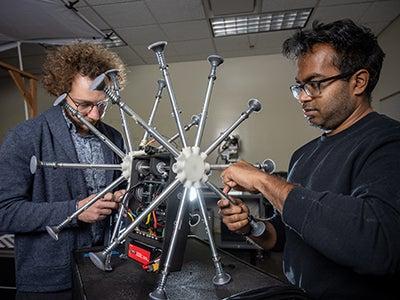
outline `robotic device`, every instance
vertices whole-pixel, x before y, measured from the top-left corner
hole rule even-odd
[[[223,63],[223,58],[217,55],[212,55],[207,58],[211,66],[205,98],[201,113],[193,117],[188,126],[182,126],[173,89],[164,55],[167,42],[161,41],[147,47],[155,53],[163,79],[158,81],[158,90],[155,103],[148,122],[145,121],[121,99],[117,70],[109,70],[95,79],[91,88],[95,90],[103,90],[111,103],[119,108],[122,124],[122,129],[126,147],[126,152],[120,149],[65,101],[66,94],[61,95],[53,105],[61,105],[84,124],[108,146],[121,160],[121,164],[107,164],[97,165],[73,163],[43,162],[32,156],[30,168],[33,174],[38,167],[69,168],[95,168],[121,171],[121,175],[92,199],[58,225],[46,227],[49,234],[56,240],[64,227],[96,201],[122,183],[127,181],[127,191],[122,200],[108,245],[103,251],[89,254],[93,263],[101,270],[111,270],[111,252],[119,245],[126,242],[127,255],[141,264],[144,269],[151,271],[160,271],[160,278],[155,290],[148,295],[152,299],[166,299],[165,286],[169,273],[180,268],[188,230],[189,216],[187,209],[189,194],[196,194],[201,217],[204,222],[211,253],[211,257],[215,268],[214,285],[226,285],[231,279],[230,275],[224,271],[216,249],[211,229],[208,221],[206,208],[201,188],[208,188],[219,197],[233,201],[209,180],[210,171],[224,169],[230,165],[212,165],[207,162],[208,156],[246,119],[253,113],[261,111],[261,103],[256,99],[250,99],[247,107],[233,123],[208,146],[200,148],[207,117],[209,104],[218,66]],[[152,125],[156,109],[161,97],[162,91],[166,86],[178,132],[167,141]],[[126,116],[130,117],[146,131],[138,150],[133,150],[126,120]],[[264,223],[256,221],[253,217],[248,217],[254,235],[261,234],[264,230]],[[193,146],[189,146],[184,132],[194,125],[198,126]],[[268,172],[273,172],[275,166],[272,160],[267,160],[260,164],[254,165]],[[149,136],[160,144],[160,147],[150,147],[148,140]],[[180,136],[182,147],[179,149],[171,142]],[[124,214],[132,221],[124,226]]]

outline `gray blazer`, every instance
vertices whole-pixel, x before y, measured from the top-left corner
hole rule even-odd
[[[54,291],[71,288],[72,282],[72,258],[71,254],[74,249],[91,246],[90,225],[75,220],[59,234],[59,240],[55,241],[46,233],[45,226],[58,224],[75,211],[76,201],[85,198],[88,194],[82,170],[72,169],[64,169],[42,168],[32,175],[29,168],[30,158],[34,155],[40,160],[51,162],[78,162],[76,151],[60,106],[51,108],[34,119],[23,122],[9,132],[0,148],[0,232],[15,233],[16,281],[18,291],[37,292]],[[104,123],[100,123],[98,129],[122,149],[123,142],[120,133]],[[118,158],[103,144],[103,149],[106,163],[118,163]],[[112,181],[115,174],[111,171],[106,171],[107,185]]]

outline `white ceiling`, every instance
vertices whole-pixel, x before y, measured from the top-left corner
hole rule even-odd
[[[146,47],[151,43],[161,40],[169,41],[166,52],[167,62],[202,60],[215,52],[225,57],[233,57],[280,53],[280,45],[293,31],[284,31],[225,37],[214,38],[211,31],[209,19],[214,16],[277,11],[299,8],[314,8],[307,27],[316,19],[327,22],[343,18],[350,18],[357,22],[370,27],[377,36],[400,14],[400,0],[199,0],[80,0],[74,7],[100,30],[112,29],[126,42],[127,46],[117,48],[113,48],[123,59],[126,64],[133,65],[152,64],[156,63],[154,55]],[[1,0],[0,5],[0,46],[13,41],[37,38],[74,38],[95,36],[96,32],[79,19],[72,11],[67,9],[61,0]],[[22,43],[22,50],[24,69],[34,73],[39,73],[45,50],[43,45]],[[17,52],[15,48],[0,53],[0,59],[18,66]],[[29,14],[34,16],[35,21],[29,21]],[[50,11],[49,6],[55,10]],[[46,4],[46,8],[40,7]]]

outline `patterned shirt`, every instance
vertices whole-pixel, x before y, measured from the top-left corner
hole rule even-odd
[[[105,164],[104,157],[101,141],[97,136],[91,133],[84,135],[79,134],[75,125],[67,116],[63,109],[63,114],[68,126],[76,151],[78,159],[80,163],[97,164]],[[95,169],[83,169],[84,176],[89,195],[98,193],[106,187],[106,179],[105,170]],[[105,222],[103,221],[92,224],[92,231],[93,243],[96,244],[101,243],[103,239]]]

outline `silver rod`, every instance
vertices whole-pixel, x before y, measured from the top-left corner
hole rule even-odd
[[[199,124],[200,117],[200,113],[199,115],[194,115],[192,116],[192,120],[189,124],[185,125],[184,130],[187,131],[192,127]],[[168,141],[168,142],[172,142],[177,138],[179,137],[179,133],[177,133],[171,137]],[[163,147],[164,146],[159,146],[158,149],[162,149]]]
[[[212,255],[212,260],[214,264],[216,274],[213,279],[213,283],[217,285],[223,285],[229,282],[232,277],[224,271],[221,263],[220,258],[216,249],[215,242],[213,237],[212,230],[210,227],[208,219],[207,209],[200,191],[197,189],[196,191],[200,210],[202,215],[205,226],[205,230],[208,238],[211,251]]]
[[[222,141],[232,132],[246,119],[247,119],[252,112],[261,110],[261,105],[258,100],[252,98],[249,102],[249,106],[247,110],[241,113],[240,117],[227,129],[204,151],[205,154],[208,155],[217,148]]]
[[[119,233],[119,231],[124,211],[126,209],[127,203],[128,198],[129,200],[130,192],[129,193],[131,184],[130,181],[127,187],[127,191],[124,195],[119,208],[116,222],[115,222],[111,237],[110,237],[108,245],[109,245],[113,242],[115,238]],[[112,270],[110,263],[111,261],[111,253],[112,255],[111,251],[107,256],[105,265],[107,270]]]
[[[122,170],[122,169],[121,165],[113,164],[95,164],[75,163],[68,163],[48,162],[38,161],[38,165],[42,167],[62,168],[83,169],[95,169],[116,170]]]
[[[162,91],[165,86],[165,81],[163,80],[158,80],[158,90],[156,95],[154,104],[148,121],[148,125],[151,126],[153,125],[153,120],[157,109],[161,99]],[[148,136],[149,135],[148,131],[145,131],[144,135],[141,142],[140,143],[140,147],[144,147],[146,145]]]
[[[168,70],[168,66],[165,59],[164,54],[164,49],[168,42],[163,41],[159,41],[148,46],[148,49],[154,51],[161,71],[162,71],[163,77],[166,83],[173,112],[182,143],[183,147],[185,148],[187,147],[186,136],[185,138],[183,127],[180,120],[179,113],[177,107],[177,102],[173,90]]]
[[[261,163],[252,164],[252,166],[253,166],[260,169],[264,171],[264,172],[271,173],[275,171],[275,163],[274,161],[270,159],[266,159]],[[229,167],[233,165],[233,163],[231,164],[211,164],[210,166],[210,170],[222,171]]]
[[[126,152],[129,153],[133,151],[133,149],[131,141],[130,134],[126,119],[124,112],[121,108],[119,109],[120,113],[121,121],[122,123],[123,135],[126,147],[127,147]]]
[[[218,66],[224,62],[222,61],[224,61],[222,57],[217,55],[211,55],[207,58],[211,66],[210,72],[208,78],[209,79],[206,93],[200,121],[198,130],[196,136],[195,143],[195,147],[199,147],[200,146],[208,113],[208,109],[211,95],[214,84],[216,77],[216,71]]]
[[[206,94],[200,120],[199,126],[196,134],[195,143],[194,147],[199,147],[200,145],[203,134],[208,112],[209,101],[211,96],[212,90],[214,83],[214,79],[216,78],[210,77],[208,83]]]
[[[252,235],[257,236],[261,236],[261,234],[265,232],[266,227],[265,223],[260,221],[258,223],[255,219],[249,212],[247,218],[251,227],[251,229]],[[237,205],[237,203],[226,194],[217,187],[210,182],[206,182],[206,185],[212,190],[220,197],[224,199],[229,201],[232,205]]]
[[[124,240],[125,240],[126,236],[144,220],[150,212],[159,206],[164,200],[180,183],[179,179],[175,179],[168,187],[163,190],[161,194],[153,201],[150,204],[124,231],[124,232],[115,239],[112,244],[109,245],[102,253],[103,255],[107,255],[107,253],[111,252],[116,246]]]
[[[176,101],[174,93],[172,89],[172,86],[167,68],[163,68],[162,71],[164,78],[166,82],[170,100],[174,115],[176,124],[179,132],[183,147],[185,148],[187,147],[187,143],[182,124],[181,123]]]
[[[63,228],[72,221],[72,220],[83,212],[96,202],[97,200],[101,198],[110,191],[112,190],[125,180],[125,176],[121,176],[115,180],[105,188],[93,198],[77,210],[65,220],[57,226],[57,229],[60,230]]]
[[[95,134],[101,140],[116,154],[122,159],[125,157],[125,153],[124,153],[109,139],[103,134],[93,125],[88,121],[76,110],[70,106],[67,102],[68,101],[64,101],[63,106],[75,116]]]
[[[165,262],[164,270],[162,270],[168,274],[169,272],[171,259],[175,252],[176,244],[177,243],[178,231],[181,229],[183,218],[185,208],[185,204],[188,192],[188,188],[185,188],[183,194],[178,210],[175,220],[174,229],[171,238],[167,255]]]
[[[203,219],[205,226],[206,233],[209,240],[210,248],[211,248],[212,256],[213,260],[219,260],[214,241],[210,226],[209,225],[208,219],[207,210],[205,206],[204,200],[199,190],[200,189],[196,189],[197,195],[200,211],[203,217]]]
[[[146,130],[162,145],[174,155],[174,157],[178,157],[179,153],[175,147],[171,144],[160,134],[153,128],[147,125],[147,123],[137,114],[125,103],[121,101],[117,101],[116,104],[118,105],[131,117],[141,126]]]

